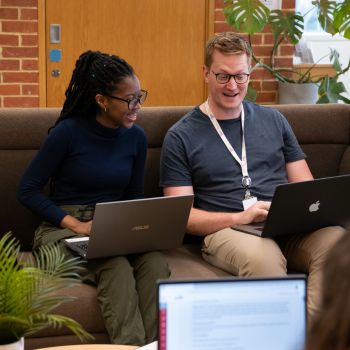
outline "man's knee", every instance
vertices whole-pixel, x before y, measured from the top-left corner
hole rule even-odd
[[[259,250],[255,249],[247,250],[240,253],[240,264],[239,276],[277,276],[286,275],[287,271],[286,260],[281,251],[275,243],[276,242],[271,241],[262,245]]]
[[[223,230],[206,238],[203,245],[203,258],[208,262],[234,275],[243,276],[282,275],[286,275],[286,260],[277,244],[272,240],[249,235],[232,230]]]
[[[332,248],[345,233],[345,229],[339,226],[334,226],[330,227],[326,227],[318,230],[312,233],[309,239],[310,239],[311,261],[312,265],[318,265],[323,263],[327,256],[329,252]]]

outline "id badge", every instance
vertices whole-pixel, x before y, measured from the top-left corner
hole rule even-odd
[[[244,210],[246,210],[257,202],[257,197],[250,197],[248,198],[247,198],[242,201]]]

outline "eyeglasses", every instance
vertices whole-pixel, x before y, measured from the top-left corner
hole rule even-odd
[[[141,106],[145,101],[147,97],[147,91],[145,90],[141,90],[141,94],[137,97],[135,97],[131,99],[124,99],[116,96],[110,95],[105,95],[105,96],[128,103],[128,109],[131,110],[135,109],[139,103]]]
[[[245,73],[232,74],[220,73],[214,73],[212,70],[212,72],[216,77],[216,81],[220,84],[225,84],[227,83],[233,78],[237,84],[243,84],[247,82],[250,75],[251,74]]]

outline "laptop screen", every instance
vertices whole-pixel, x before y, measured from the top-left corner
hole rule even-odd
[[[255,350],[302,350],[304,345],[306,329],[306,280],[304,276],[265,279],[227,279],[188,281],[161,281],[158,285],[159,331],[158,350],[177,350],[181,349],[192,350]]]

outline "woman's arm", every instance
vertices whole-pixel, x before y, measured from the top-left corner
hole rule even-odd
[[[147,150],[147,142],[146,137],[142,129],[138,128],[137,131],[136,147],[137,147],[136,151],[136,155],[133,162],[131,178],[127,188],[125,190],[124,199],[135,199],[144,197],[144,183],[145,165]]]
[[[67,214],[52,201],[48,197],[44,192],[44,188],[48,184],[49,180],[55,173],[65,157],[69,148],[70,136],[68,130],[60,125],[55,128],[51,132],[36,155],[33,159],[24,173],[17,189],[17,199],[25,206],[46,221],[58,227]]]

